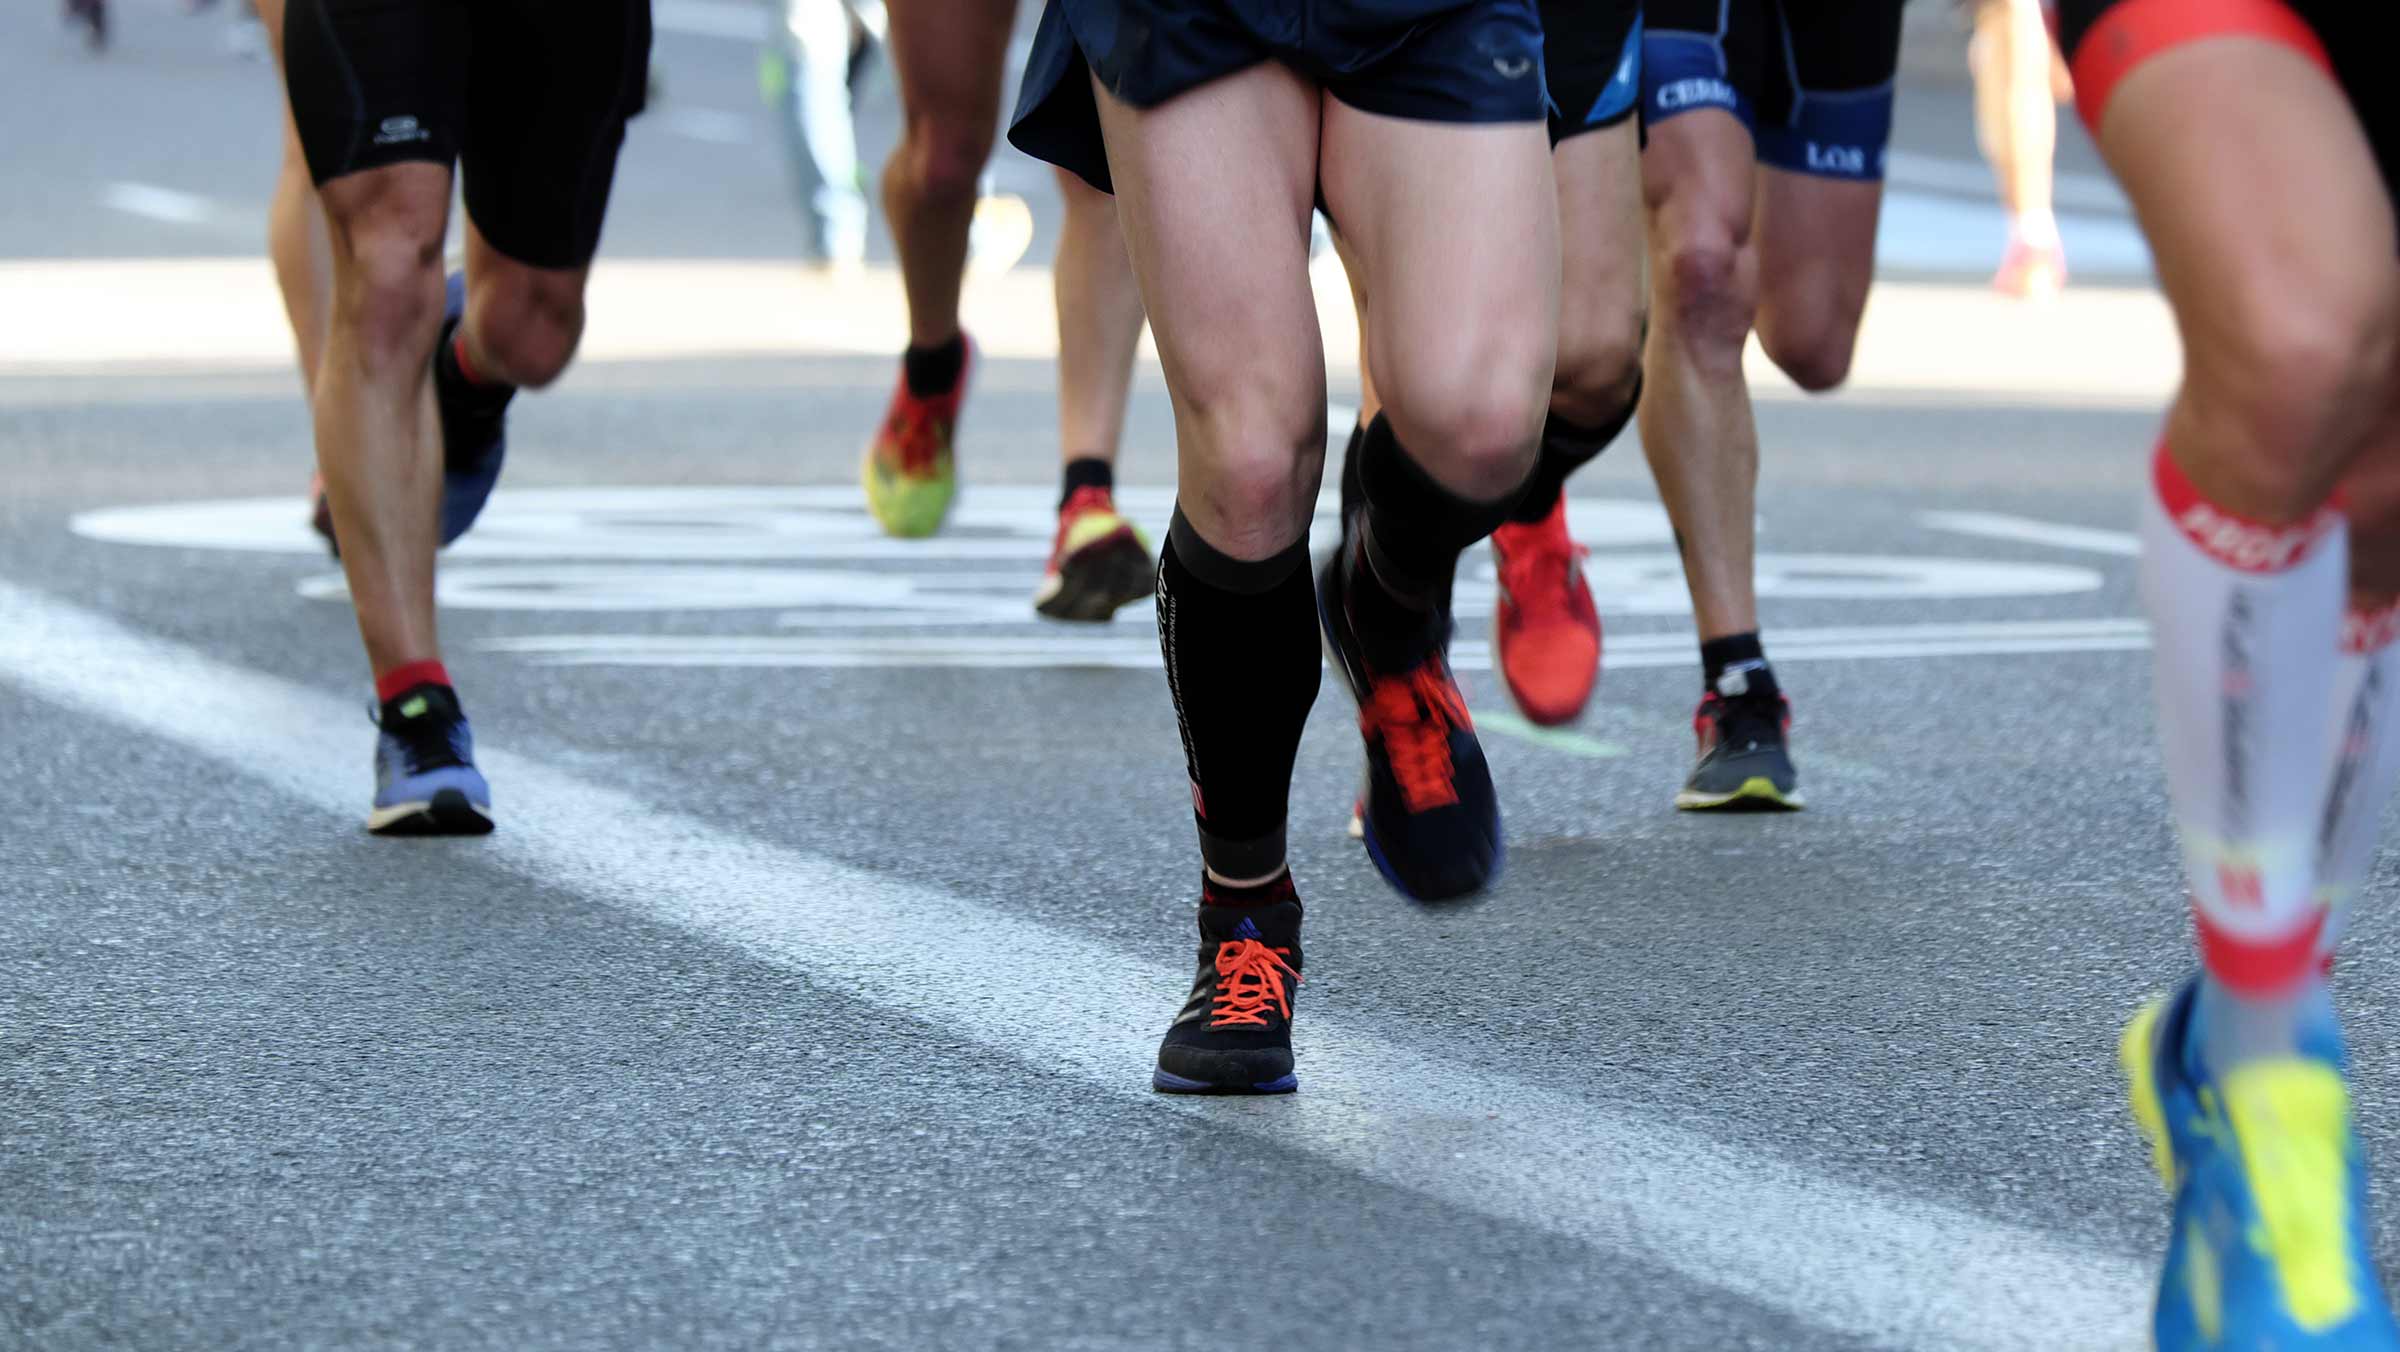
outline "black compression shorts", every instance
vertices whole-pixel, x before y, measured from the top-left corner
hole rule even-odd
[[[1066,168],[1106,191],[1110,182],[1091,87],[1093,76],[1121,101],[1141,109],[1266,61],[1285,63],[1347,105],[1386,116],[1452,123],[1541,122],[1549,103],[1542,81],[1541,28],[1533,0],[1047,0],[1029,59],[1008,139],[1024,152]]]
[[[1634,115],[1639,102],[1642,19],[1641,0],[1540,0],[1540,16],[1544,31],[1544,68],[1549,101],[1551,138],[1554,144],[1574,135],[1618,125]]]
[[[1759,162],[1791,172],[1852,180],[1881,180],[1890,129],[1903,0],[1644,0],[1643,117],[1650,127],[1685,113],[1714,107],[1737,117],[1752,133]]]
[[[625,124],[644,105],[651,31],[649,0],[289,0],[285,36],[286,74],[293,115],[312,176],[320,186],[344,176],[411,161],[461,166],[466,209],[478,230],[504,255],[532,266],[564,269],[587,265],[596,251]]]

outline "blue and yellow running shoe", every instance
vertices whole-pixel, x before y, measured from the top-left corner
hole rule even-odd
[[[380,731],[375,759],[377,790],[367,825],[372,833],[389,836],[484,835],[495,829],[488,783],[474,764],[472,730],[450,686],[429,683],[415,686],[382,706],[375,717]]]
[[[2196,982],[2151,1004],[2128,1025],[2119,1045],[2135,1116],[2175,1202],[2174,1228],[2154,1314],[2154,1339],[2161,1352],[2395,1352],[2400,1336],[2368,1253],[2363,1166],[2351,1127],[2343,1048],[2331,1029],[2293,1056],[2259,1060],[2211,1077],[2192,1053]]]

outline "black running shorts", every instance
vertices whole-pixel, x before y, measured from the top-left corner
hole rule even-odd
[[[1142,109],[1268,60],[1284,63],[1350,106],[1386,116],[1451,123],[1542,122],[1548,116],[1536,0],[1047,0],[1029,59],[1008,139],[1024,152],[1071,170],[1105,191],[1110,183],[1091,84],[1093,77],[1123,102]]]
[[[1642,20],[1641,0],[1540,0],[1540,17],[1543,25],[1545,78],[1550,105],[1550,128],[1553,144],[1575,135],[1619,125],[1634,115],[1639,103]]]
[[[2147,59],[2184,43],[2213,37],[2238,36],[2284,44],[2325,69],[2346,95],[2376,156],[2388,195],[2400,201],[2400,84],[2389,75],[2391,6],[2372,0],[2056,0],[2059,39],[2075,76],[2077,106],[2096,135],[2102,112],[2121,79]]]
[[[289,0],[285,34],[286,74],[293,115],[312,175],[317,184],[395,164],[417,162],[460,166],[466,210],[478,230],[507,257],[539,268],[581,268],[595,255],[626,121],[644,106],[651,32],[649,0]]]
[[[1880,181],[1891,123],[1903,0],[1645,0],[1642,71],[1643,118],[1648,127],[1687,113],[1712,107],[1732,114],[1751,131],[1759,161],[1777,169],[1823,177]]]

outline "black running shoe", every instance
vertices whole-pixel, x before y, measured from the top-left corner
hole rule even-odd
[[[1790,715],[1789,701],[1780,694],[1743,693],[1730,696],[1711,691],[1700,704],[1693,719],[1700,758],[1674,802],[1682,810],[1792,810],[1805,806],[1787,744]]]
[[[1301,977],[1301,903],[1295,898],[1254,906],[1200,905],[1198,919],[1201,936],[1197,979],[1187,1002],[1162,1041],[1153,1078],[1153,1087],[1160,1092],[1199,1094],[1285,1094],[1297,1088],[1290,1034],[1293,999]]]
[[[1344,561],[1357,548],[1347,531],[1343,545],[1318,574],[1319,612],[1329,651],[1357,703],[1367,763],[1358,815],[1367,852],[1388,883],[1404,895],[1419,901],[1447,901],[1479,891],[1499,876],[1505,853],[1496,794],[1465,701],[1446,662],[1448,616],[1438,618],[1438,636],[1413,663],[1388,674],[1369,667],[1359,642],[1346,590],[1358,564]]]

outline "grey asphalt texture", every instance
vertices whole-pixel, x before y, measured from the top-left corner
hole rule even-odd
[[[489,865],[473,841],[395,845],[197,753],[0,685],[0,1348],[1128,1347],[1830,1349],[1854,1345],[1777,1307],[1222,1128],[1270,1103],[1173,1111],[1043,1071],[1045,991],[1080,978],[992,952],[986,979],[1023,1021],[1015,1058],[721,943]],[[2147,1263],[2164,1242],[2164,1208],[2120,1106],[2110,1052],[2121,1019],[2189,962],[2139,652],[1792,662],[1810,811],[1776,818],[1674,814],[1697,678],[1689,665],[1616,669],[1579,732],[1613,756],[1487,734],[1512,841],[1505,883],[1472,905],[1428,910],[1392,896],[1342,829],[1359,753],[1334,682],[1319,701],[1294,788],[1294,866],[1312,918],[1300,1058],[1317,1011],[1498,1078],[1644,1111],[1747,1153]],[[459,610],[445,634],[481,738],[719,828],[962,897],[1168,964],[1187,962],[1196,866],[1173,714],[1156,670],[551,666],[486,646],[532,633],[769,634],[772,612]],[[364,676],[345,608],[295,593],[322,558],[97,542],[67,527],[90,508],[290,493],[305,480],[309,431],[296,392],[207,375],[0,381],[0,578],[217,658],[364,703]],[[1854,397],[1763,404],[1765,549],[2079,565],[2102,574],[2095,591],[1968,600],[1770,600],[1767,642],[1782,628],[2136,616],[2130,560],[1932,532],[1918,513],[1959,507],[2125,531],[2152,414]],[[155,181],[259,211],[272,173],[272,80],[215,50],[217,20],[125,0],[120,51],[89,61],[33,5],[0,18],[0,258],[247,255],[256,236],[142,220],[94,204],[107,181]],[[627,366],[519,404],[509,486],[845,484],[890,383],[890,362],[827,357],[786,386],[768,359]],[[756,141],[712,147],[636,131],[609,245],[640,257],[783,256],[794,230],[764,118]],[[970,410],[963,460],[972,484],[1048,484],[1056,423],[1046,363],[997,361]],[[2371,906],[2356,922],[2343,973],[2369,1154],[2392,1160],[2393,926]],[[747,109],[752,55],[737,43],[662,33],[665,97]],[[1146,376],[1127,437],[1126,482],[1169,483],[1172,434],[1163,396]],[[1651,499],[1631,437],[1574,484],[1579,497]],[[1958,89],[1922,92],[1934,150],[1971,157]],[[1673,617],[1611,615],[1611,638],[1679,631]],[[2379,1186],[2378,1254],[2400,1258],[2392,1198]],[[1478,711],[1506,709],[1493,677],[1466,677]],[[362,711],[354,755],[364,812],[370,735]],[[1002,177],[1038,194],[1044,171],[1016,160]]]

